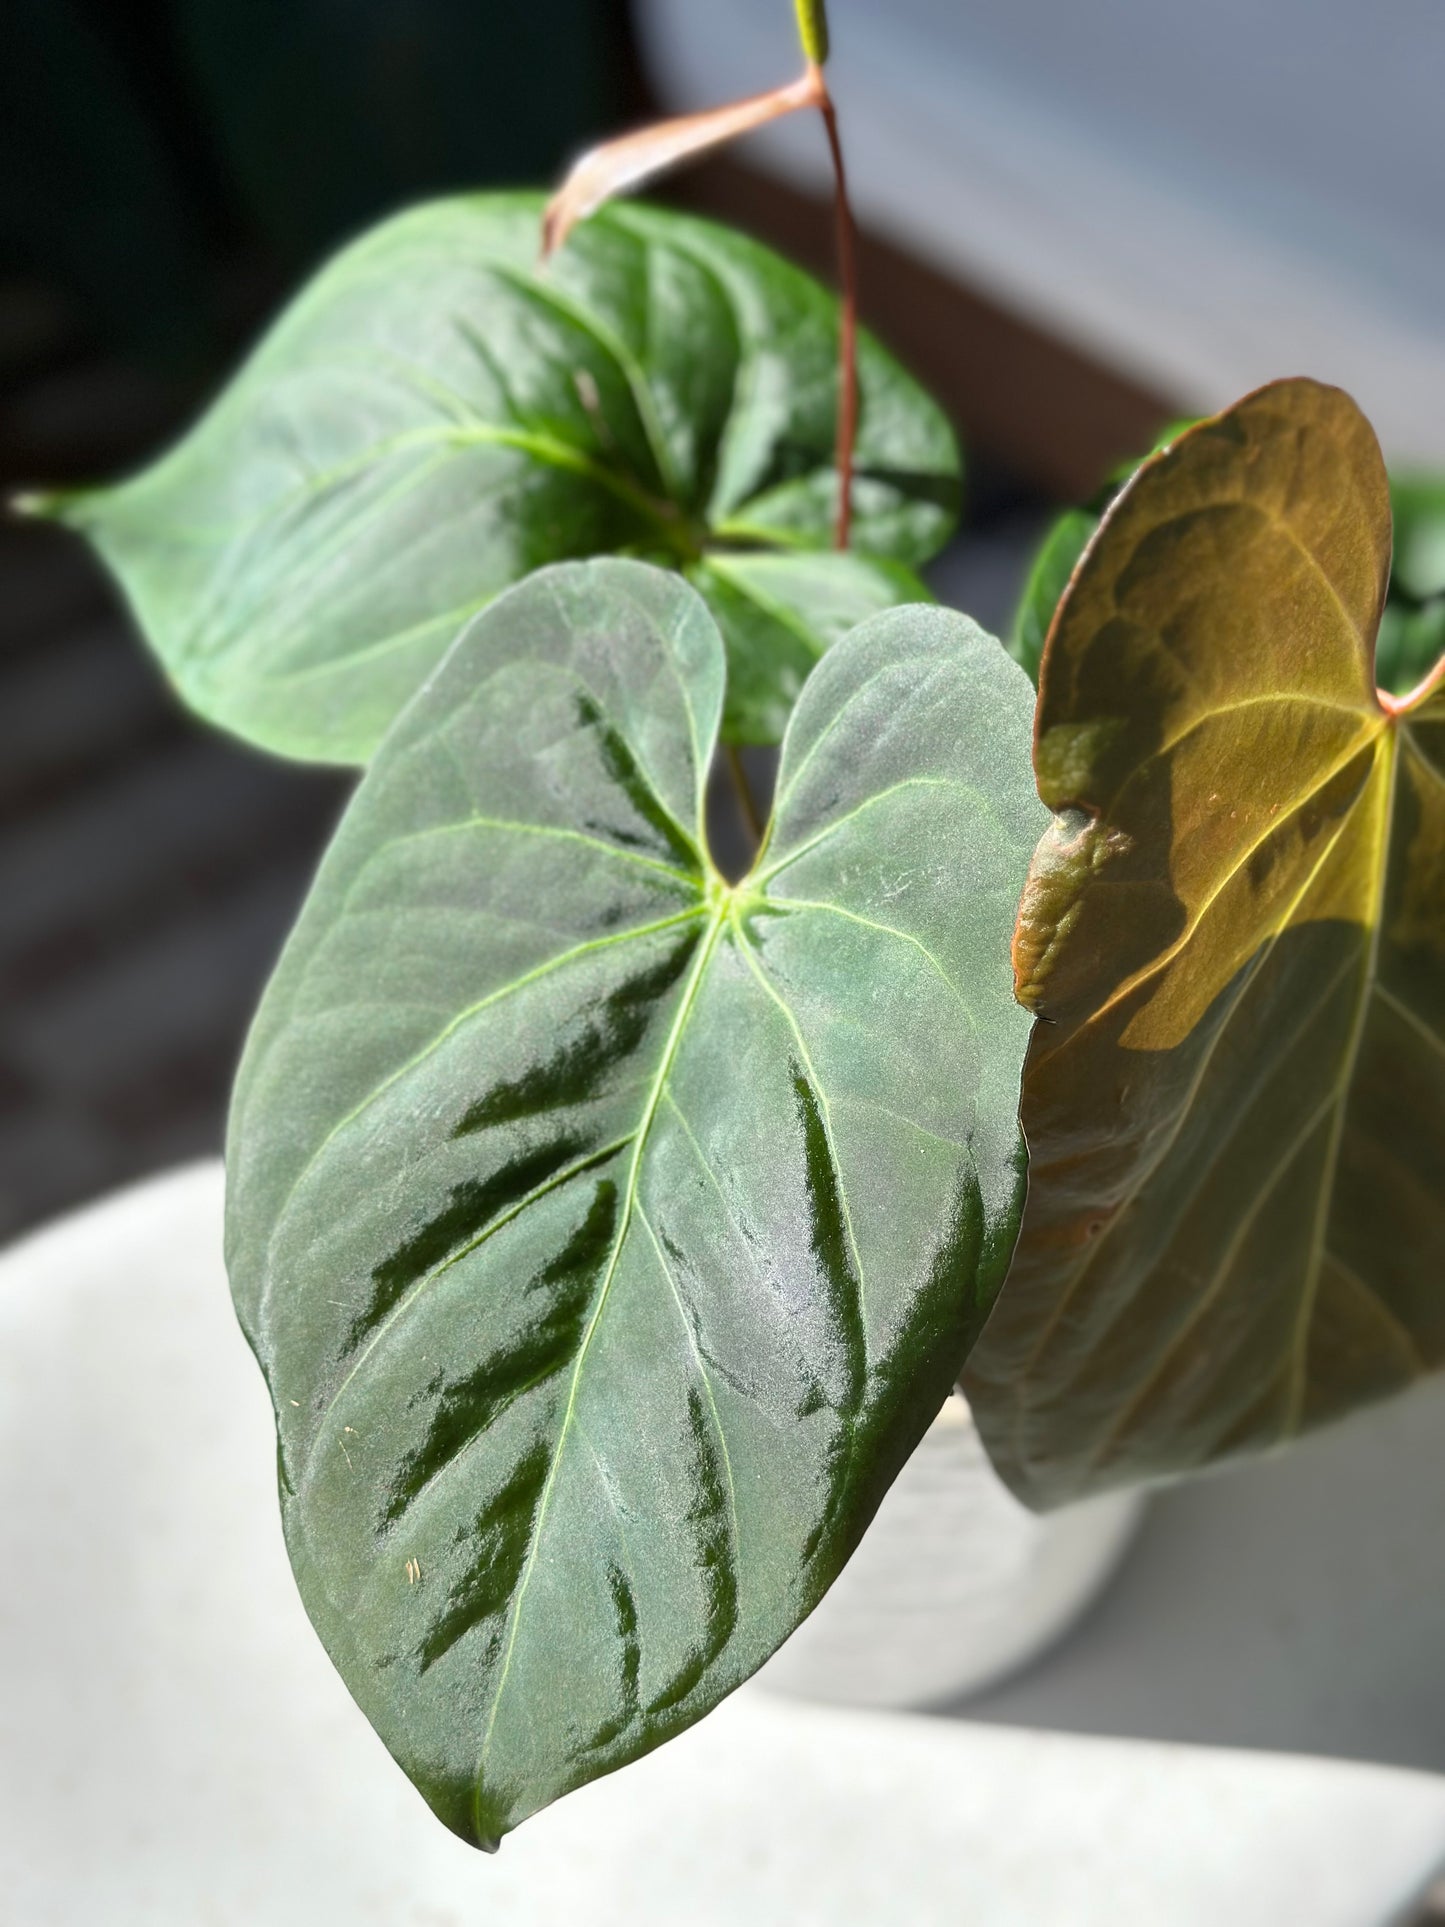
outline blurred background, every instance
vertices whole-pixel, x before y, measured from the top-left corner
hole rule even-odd
[[[145,462],[197,412],[281,302],[329,250],[396,206],[450,188],[548,179],[572,150],[641,107],[631,25],[615,0],[402,0],[4,0],[0,8],[0,490],[105,479]],[[103,574],[73,539],[11,518],[0,521],[0,1237],[126,1179],[220,1146],[226,1094],[246,1022],[349,785],[343,776],[271,762],[194,723],[170,698]]]
[[[963,531],[932,573],[938,593],[997,630],[1007,625],[1030,552],[1058,503],[1089,498],[1113,464],[1148,447],[1165,421],[1216,408],[1269,377],[1305,372],[1350,387],[1378,425],[1392,465],[1445,467],[1445,251],[1439,244],[1438,92],[1445,65],[1445,5],[1426,0],[831,0],[837,92],[861,225],[864,315],[943,400],[966,440],[969,486]],[[147,461],[204,405],[278,307],[326,253],[386,212],[440,190],[550,180],[574,151],[618,126],[774,85],[797,68],[789,0],[0,0],[0,492],[109,479]],[[274,763],[197,724],[172,701],[106,578],[76,539],[0,513],[0,1239],[129,1179],[219,1147],[228,1085],[248,1018],[350,784],[346,775]],[[1436,1598],[1390,1560],[1439,1504],[1430,1457],[1364,1459],[1342,1455],[1262,1468],[1256,1482],[1202,1481],[1157,1503],[1124,1587],[1070,1650],[967,1709],[983,1721],[1306,1749],[1439,1769],[1443,1735]],[[733,221],[827,275],[832,257],[823,136],[810,117],[784,124],[667,185],[662,197]]]
[[[1214,0],[1209,7],[1141,1],[831,0],[838,95],[862,226],[864,314],[949,407],[968,445],[969,493],[964,532],[933,575],[938,591],[994,628],[1007,622],[1028,553],[1055,503],[1090,496],[1112,463],[1146,447],[1166,419],[1219,406],[1269,376],[1306,371],[1352,387],[1398,461],[1445,460],[1445,253],[1436,246],[1435,99],[1445,60],[1445,11],[1436,0]],[[577,148],[618,125],[773,85],[797,66],[790,0],[162,0],[5,0],[0,9],[0,491],[109,478],[145,461],[201,407],[280,303],[325,253],[381,215],[437,190],[550,179]],[[0,1236],[130,1177],[219,1145],[225,1094],[247,1017],[348,786],[344,777],[271,763],[192,722],[171,701],[105,578],[74,539],[9,518],[0,520]],[[826,274],[832,262],[822,135],[811,118],[785,124],[668,185],[667,198],[730,218]]]

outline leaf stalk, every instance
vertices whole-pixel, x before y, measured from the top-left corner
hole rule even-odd
[[[856,229],[851,206],[836,109],[819,65],[812,68],[819,91],[819,108],[827,137],[833,171],[837,261],[840,288],[839,381],[835,462],[838,479],[838,495],[833,544],[838,551],[848,550],[851,536],[852,496],[859,403],[857,362],[858,292]]]

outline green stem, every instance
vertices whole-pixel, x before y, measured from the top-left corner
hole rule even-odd
[[[828,59],[830,43],[824,0],[795,0],[795,11],[799,36],[806,59],[811,65],[822,67]]]

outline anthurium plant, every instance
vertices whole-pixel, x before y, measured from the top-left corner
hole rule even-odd
[[[1032,585],[1025,668],[963,615],[933,607],[914,573],[951,530],[958,452],[938,409],[854,322],[851,238],[820,7],[802,4],[803,76],[773,94],[629,136],[584,158],[557,197],[473,196],[399,217],[325,269],[187,440],[132,482],[37,504],[87,532],[115,570],[160,661],[201,714],[271,750],[366,767],[254,1023],[230,1118],[227,1252],[238,1310],[274,1395],[284,1532],[305,1606],[359,1704],[446,1825],[488,1848],[538,1807],[668,1739],[749,1676],[817,1604],[960,1374],[1001,1474],[1035,1505],[1274,1444],[1445,1363],[1445,670],[1430,659],[1429,502],[1397,561],[1399,665],[1377,689],[1376,640],[1390,610],[1391,497],[1373,433],[1337,389],[1287,380],[1170,439],[1100,512],[1075,516]],[[708,224],[608,197],[694,150],[801,107],[820,111],[838,170],[842,302],[756,244]],[[776,790],[746,875],[725,874],[709,847],[703,795],[720,745],[782,742]]]

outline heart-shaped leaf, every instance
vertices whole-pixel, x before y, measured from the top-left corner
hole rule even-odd
[[[632,204],[604,210],[544,269],[538,263],[542,198],[515,193],[444,201],[395,219],[346,251],[303,293],[198,427],[158,465],[122,487],[36,501],[90,535],[123,584],[149,639],[185,698],[207,718],[282,754],[362,762],[473,612],[533,568],[566,557],[625,551],[685,567],[748,548],[827,549],[834,519],[837,302],[823,288],[760,246],[703,221]],[[938,410],[871,339],[860,344],[862,398],[853,522],[856,547],[907,565],[928,557],[950,532],[957,499],[957,446]],[[855,621],[875,608],[884,585],[922,599],[917,582],[848,558],[816,564]],[[788,607],[788,621],[821,650],[807,597]]]
[[[766,1659],[826,1589],[945,1395],[1007,1267],[1023,1185],[1017,1090],[1030,1020],[1013,1000],[1006,946],[1030,853],[1046,820],[1027,767],[1029,684],[1003,651],[961,616],[934,609],[892,610],[833,649],[805,688],[785,742],[772,830],[751,876],[729,888],[703,844],[702,792],[723,701],[724,647],[704,604],[678,576],[608,559],[551,568],[510,592],[472,626],[387,738],[353,800],[259,1014],[238,1084],[230,1138],[229,1260],[239,1309],[274,1393],[288,1544],[308,1611],[361,1706],[447,1825],[485,1845],[557,1795],[640,1754],[694,1720]]]
[[[1441,672],[1411,700],[1377,698],[1370,669],[1392,551],[1388,485],[1372,430],[1346,395],[1305,380],[1264,388],[1147,463],[1113,506],[1062,603],[1044,655],[1034,753],[1041,794],[1057,815],[1035,858],[1014,944],[1020,996],[1044,1018],[1031,1043],[1022,1113],[1031,1154],[1028,1207],[1011,1278],[964,1381],[994,1461],[1024,1498],[1048,1505],[1117,1481],[1182,1472],[1228,1454],[1269,1445],[1445,1365],[1445,689]]]

